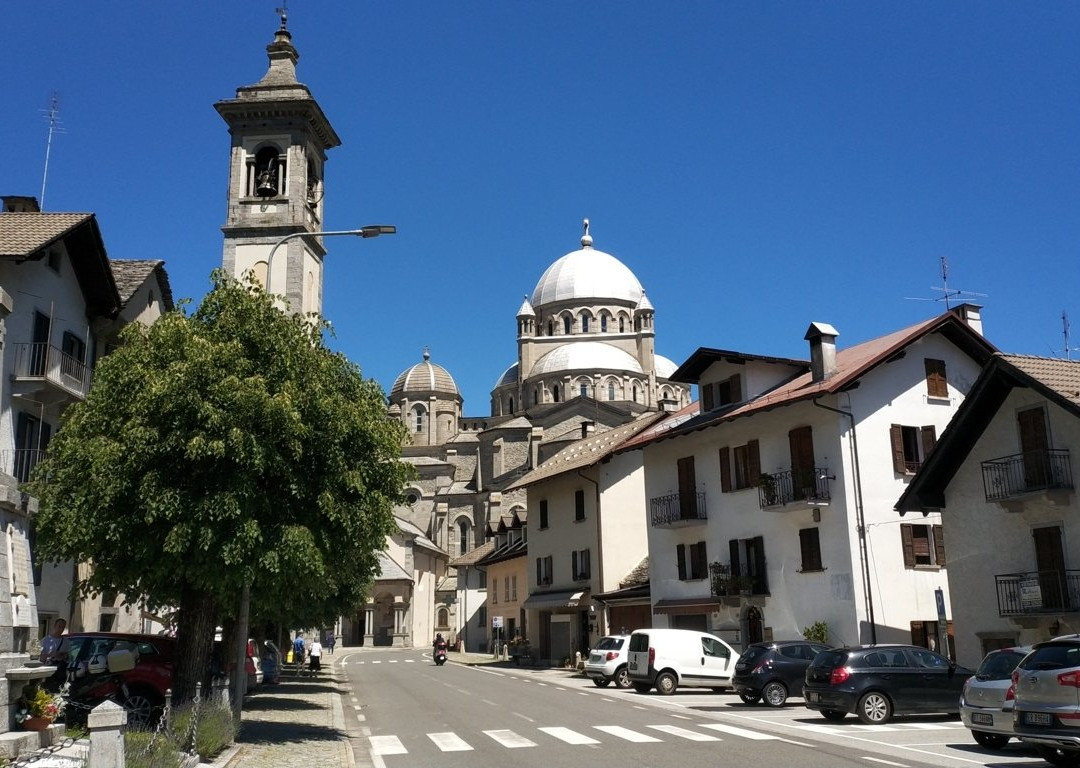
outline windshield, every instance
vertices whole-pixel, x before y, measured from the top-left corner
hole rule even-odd
[[[761,646],[750,646],[740,657],[740,663],[752,664],[766,656],[769,650],[767,647]]]
[[[1080,666],[1080,645],[1073,643],[1046,644],[1036,649],[1021,661],[1019,668],[1027,670],[1048,670]]]
[[[820,653],[816,656],[811,665],[813,667],[819,668],[834,669],[845,665],[848,657],[848,651],[844,650],[827,650]]]
[[[597,650],[617,650],[622,647],[624,640],[623,638],[607,636],[601,639],[594,648]]]
[[[976,673],[976,677],[981,680],[1009,680],[1012,672],[1024,656],[1024,654],[1011,649],[992,652],[984,658]]]

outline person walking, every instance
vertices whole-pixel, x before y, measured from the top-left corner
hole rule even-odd
[[[333,654],[336,641],[336,636],[332,630],[327,637],[327,647],[330,654]]]
[[[321,670],[321,664],[322,646],[316,637],[312,642],[308,651],[310,660],[310,672],[313,674]]]
[[[296,665],[298,671],[303,669],[305,654],[305,645],[302,633],[298,632],[293,643],[293,661]]]
[[[52,663],[58,660],[58,652],[62,641],[62,637],[66,628],[66,621],[62,618],[58,618],[53,621],[51,631],[41,640],[41,651],[39,659],[44,664]]]

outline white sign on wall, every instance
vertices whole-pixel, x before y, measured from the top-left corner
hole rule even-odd
[[[503,616],[492,616],[492,629],[503,629]]]

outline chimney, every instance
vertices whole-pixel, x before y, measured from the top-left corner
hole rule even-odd
[[[805,334],[804,339],[810,342],[812,381],[817,382],[825,381],[836,373],[836,347],[835,342],[838,332],[828,323],[813,322]]]
[[[0,202],[2,202],[2,211],[6,213],[37,213],[41,211],[36,197],[9,195],[0,197]]]
[[[536,468],[539,464],[539,447],[543,437],[543,427],[532,427],[530,435],[529,458],[530,456],[529,468]]]
[[[983,335],[983,329],[981,315],[982,306],[970,303],[965,303],[958,306],[955,311],[963,322],[964,322],[974,331],[980,335]]]
[[[584,439],[589,437],[595,433],[595,423],[590,421],[583,421],[581,424],[581,438]]]

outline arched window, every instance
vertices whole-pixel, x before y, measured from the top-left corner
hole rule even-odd
[[[563,317],[563,331],[565,335],[570,335],[572,331],[572,318],[568,315]]]
[[[437,613],[437,629],[449,629],[449,610],[444,607],[440,607]]]
[[[418,407],[414,411],[414,430],[417,434],[423,432],[424,428],[424,410]]]
[[[534,405],[539,403],[539,388],[534,388],[533,392],[532,401]]]
[[[580,397],[584,398],[588,396],[588,383],[582,382],[579,388]]]
[[[284,155],[279,153],[278,147],[272,146],[263,146],[249,161],[247,180],[247,196],[270,198],[284,194],[286,165]]]
[[[608,327],[608,318],[606,314],[601,315],[600,322],[601,328],[601,332],[607,333]]]
[[[625,332],[625,318],[620,316],[619,321],[619,332],[621,333]]]
[[[554,336],[554,327],[553,320],[549,320],[547,327],[547,336]]]
[[[513,415],[514,411],[514,400],[512,396],[510,399],[509,397],[509,409],[508,413]]]
[[[587,315],[583,315],[581,319],[582,329],[582,333],[588,333],[589,331],[590,317]]]
[[[608,401],[615,401],[615,385],[613,381],[609,381],[608,386]]]
[[[268,262],[264,260],[256,261],[253,267],[254,277],[265,290],[267,283],[267,274]]]
[[[633,402],[639,402],[639,388],[637,384],[634,384],[633,389]]]
[[[469,550],[469,522],[464,519],[458,522],[459,544],[459,554],[466,554]]]
[[[553,399],[554,402],[560,402],[560,385],[557,384],[552,387]]]

